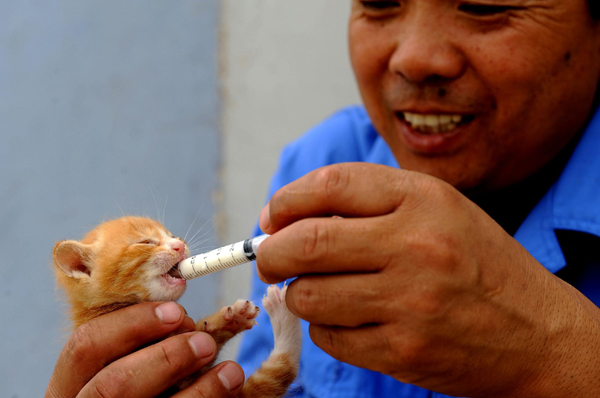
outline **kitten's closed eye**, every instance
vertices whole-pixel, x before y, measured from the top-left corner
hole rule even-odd
[[[158,241],[151,239],[144,239],[144,240],[137,242],[136,243],[136,244],[149,245],[158,245]]]

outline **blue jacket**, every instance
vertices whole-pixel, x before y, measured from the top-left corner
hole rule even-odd
[[[559,178],[527,217],[514,236],[542,265],[552,272],[557,272],[567,264],[554,230],[570,230],[600,236],[600,110],[590,123]],[[283,150],[278,169],[271,182],[269,197],[278,189],[317,168],[333,163],[361,161],[399,167],[389,147],[374,129],[363,107],[351,107],[342,110],[315,127]],[[428,391],[418,387],[402,383],[388,376],[342,363],[330,357],[312,343],[308,335],[308,324],[303,322],[304,335],[299,378],[293,386],[290,396],[324,398],[328,397],[353,398],[381,397],[440,398],[446,395]],[[258,320],[259,326],[244,334],[238,359],[247,375],[253,372],[268,355],[273,346],[273,337],[268,317],[263,310]],[[598,305],[600,301],[600,262],[588,261],[579,272],[577,288]],[[267,286],[259,280],[254,270],[252,284],[251,299],[256,303],[260,303]],[[260,233],[257,227],[253,233]]]

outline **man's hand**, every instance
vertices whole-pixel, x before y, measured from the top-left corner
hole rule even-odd
[[[156,397],[180,380],[193,373],[211,362],[216,354],[216,345],[213,339],[205,333],[194,332],[194,321],[186,316],[182,307],[173,302],[165,303],[152,302],[132,306],[98,317],[76,329],[66,344],[58,360],[46,393],[45,398],[90,397],[126,397],[131,398]],[[202,376],[194,384],[173,396],[180,398],[187,397],[236,397],[243,384],[244,376],[240,366],[232,362],[220,364]],[[167,338],[173,332],[182,333]]]
[[[329,166],[315,171],[279,190],[261,213],[260,228],[273,236],[262,243],[258,251],[258,272],[263,282],[272,283],[299,276],[288,288],[287,303],[292,312],[311,323],[310,335],[313,342],[335,358],[351,364],[391,375],[399,380],[451,395],[477,397],[516,396],[583,396],[591,390],[588,382],[596,380],[600,347],[599,323],[590,313],[598,310],[576,291],[545,270],[530,254],[478,207],[448,184],[427,175],[372,164],[359,163]]]

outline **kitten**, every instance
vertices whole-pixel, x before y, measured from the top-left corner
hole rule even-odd
[[[103,223],[90,232],[81,241],[67,240],[56,243],[53,253],[53,257],[58,284],[65,289],[70,304],[71,316],[74,328],[100,315],[134,304],[147,301],[166,301],[177,300],[185,291],[186,283],[174,268],[177,263],[190,255],[188,247],[182,239],[174,237],[163,225],[151,219],[140,217],[125,217]],[[240,396],[249,398],[282,397],[298,372],[301,338],[300,320],[289,312],[285,304],[286,287],[280,290],[277,286],[271,286],[262,302],[270,317],[274,332],[275,346],[270,356],[245,383]],[[260,308],[245,300],[239,300],[233,305],[222,309],[216,313],[197,322],[196,329],[210,334],[216,340],[218,351],[231,338],[240,332],[253,327]],[[203,368],[200,373],[178,385],[182,389],[208,369],[210,365]]]

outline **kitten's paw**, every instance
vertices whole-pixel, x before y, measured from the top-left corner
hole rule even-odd
[[[301,332],[300,320],[295,315],[291,313],[287,307],[285,299],[287,291],[287,287],[285,284],[282,289],[275,285],[270,285],[267,290],[267,294],[263,299],[263,305],[269,315],[274,334],[275,344],[275,351],[289,355],[293,362],[297,362],[299,359],[302,333]]]
[[[259,307],[258,307],[253,304],[248,300],[239,300],[234,303],[234,305],[223,309],[226,313],[225,314],[225,318],[228,322],[236,319],[241,320],[251,320],[255,319],[258,315],[260,311]]]
[[[263,305],[267,312],[271,318],[279,311],[288,311],[287,306],[285,301],[285,297],[287,290],[287,285],[284,285],[281,290],[277,285],[270,285],[267,289],[267,295],[263,299]]]
[[[258,323],[254,320],[259,315],[260,309],[249,301],[247,300],[237,300],[233,306],[224,307],[219,311],[220,319],[215,322],[207,319],[204,323],[204,330],[207,332],[211,332],[217,330],[226,330],[236,334],[240,332],[251,328]]]

